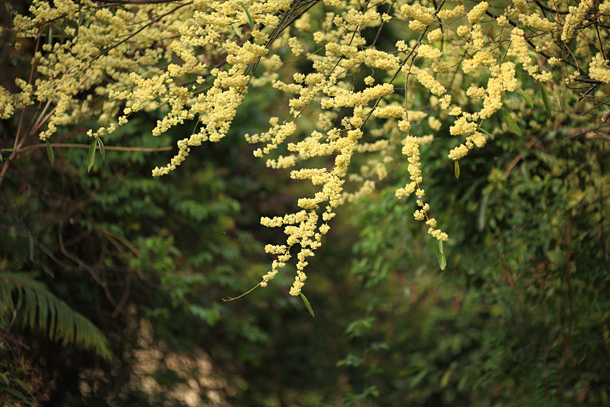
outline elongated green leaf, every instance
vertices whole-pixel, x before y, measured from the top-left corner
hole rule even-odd
[[[242,5],[243,8],[246,14],[250,26],[254,31],[254,23],[252,18],[248,10],[245,5]]]
[[[29,399],[19,391],[7,386],[1,385],[0,386],[0,391],[5,391],[9,393],[18,398],[24,403],[31,405],[33,404],[32,400]]]
[[[450,376],[451,378],[452,370],[450,369],[446,371],[441,378],[440,385],[441,389],[445,388],[449,382]]]
[[[518,125],[514,119],[512,117],[509,112],[502,108],[501,113],[505,122],[510,130],[511,131],[521,137],[522,133]]]
[[[236,24],[231,24],[232,27],[238,37],[240,37],[242,36],[242,32],[240,27]]]
[[[91,144],[91,145],[88,152],[87,161],[87,171],[89,172],[93,166],[95,162],[95,152],[97,144],[97,143],[96,139]]]
[[[3,382],[7,385],[9,385],[9,381],[6,375],[2,373],[0,373],[0,380],[1,378]]]
[[[54,153],[51,145],[49,141],[47,139],[46,142],[46,149],[49,160],[52,166],[54,165]]]
[[[454,161],[454,171],[456,179],[459,179],[460,173],[460,168],[458,160]]]
[[[531,108],[535,107],[531,98],[526,92],[521,89],[517,89],[530,107]]]
[[[540,85],[541,93],[544,105],[546,110],[550,117],[552,114],[552,108],[549,94],[545,87],[541,82]]]
[[[300,293],[301,296],[305,304],[305,305],[309,312],[312,316],[313,317],[315,317],[314,312],[312,308],[310,303],[306,297],[303,293]]]
[[[97,140],[97,144],[99,147],[101,155],[102,161],[105,161],[105,151],[104,144],[101,138],[98,137],[96,140]]]
[[[413,388],[417,386],[424,378],[428,373],[428,371],[426,370],[422,370],[413,378],[411,379],[410,383],[410,387]]]
[[[437,252],[437,259],[441,270],[445,270],[447,262],[446,263],[446,258],[444,252],[443,243],[442,239],[438,241]]]
[[[14,381],[26,391],[29,393],[33,392],[32,391],[30,387],[26,383],[21,380],[15,378]]]

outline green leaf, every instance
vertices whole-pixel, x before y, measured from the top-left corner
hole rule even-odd
[[[93,166],[95,162],[95,152],[97,144],[97,143],[96,139],[91,144],[91,145],[88,152],[87,161],[87,171],[89,172]]]
[[[14,381],[18,383],[23,389],[29,393],[32,393],[32,391],[30,387],[24,382],[21,380],[15,378]]]
[[[240,27],[236,24],[231,24],[232,27],[238,37],[240,37],[242,36],[242,32]]]
[[[441,378],[440,386],[441,388],[442,389],[446,387],[448,385],[450,377],[451,377],[452,371],[451,369],[450,369],[446,371]]]
[[[428,373],[428,371],[426,370],[421,370],[410,382],[410,387],[413,388],[417,386],[423,379]]]
[[[300,293],[301,296],[305,304],[305,305],[309,312],[312,316],[313,317],[315,317],[313,310],[310,303],[306,297],[303,293]]]
[[[460,174],[460,170],[459,163],[456,159],[456,161],[454,161],[454,171],[456,179],[459,179]]]
[[[458,391],[462,391],[465,387],[466,383],[467,385],[468,376],[464,375],[465,376],[462,376],[459,382],[457,387]]]
[[[9,384],[9,381],[6,375],[2,373],[0,373],[0,377],[8,387]]]
[[[244,10],[246,14],[250,26],[254,31],[254,23],[252,18],[248,10],[245,5],[242,5],[242,7]]]
[[[525,100],[526,102],[532,109],[534,106],[533,102],[530,96],[521,89],[518,89],[519,92]]]
[[[102,161],[105,162],[105,151],[104,144],[101,138],[98,137],[96,140],[97,140],[97,144],[99,147],[101,155]]]
[[[516,122],[512,117],[509,112],[502,108],[501,113],[505,122],[510,130],[511,131],[521,137],[522,133],[519,127]]]
[[[29,405],[33,404],[32,400],[29,399],[19,391],[7,386],[0,385],[0,390],[6,391],[7,392],[18,398],[23,402]]]
[[[544,105],[546,110],[550,117],[552,114],[552,110],[549,93],[548,92],[545,87],[541,82],[540,85],[541,93]]]
[[[54,165],[54,153],[51,145],[49,141],[47,139],[46,142],[46,149],[49,160],[52,166]]]
[[[446,258],[444,252],[443,243],[442,239],[438,241],[437,252],[437,257],[440,269],[445,270],[447,262],[446,263]]]

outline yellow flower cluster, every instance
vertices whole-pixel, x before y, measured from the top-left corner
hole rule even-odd
[[[528,15],[524,14],[520,14],[519,18],[523,24],[540,31],[552,31],[556,28],[556,24],[550,21],[546,18],[537,14],[530,14]]]
[[[419,143],[416,137],[411,136],[407,136],[404,141],[402,153],[408,157],[409,164],[408,169],[411,181],[403,188],[396,189],[395,196],[400,199],[415,193],[417,197],[417,205],[421,208],[414,212],[414,218],[419,221],[426,221],[428,228],[428,233],[441,241],[448,241],[448,235],[440,230],[436,228],[437,224],[436,219],[427,217],[430,207],[428,203],[424,203],[423,199],[425,195],[425,191],[420,186],[423,180],[421,173],[421,169]]]
[[[404,141],[404,146],[401,152],[408,157],[409,164],[408,168],[410,175],[411,182],[404,187],[397,190],[396,193],[396,197],[399,198],[407,197],[414,193],[423,179],[421,175],[421,168],[419,146],[415,137],[411,136],[407,136]]]
[[[424,26],[428,26],[434,22],[434,14],[435,10],[431,7],[425,7],[419,4],[412,5],[403,5],[400,10],[407,16],[415,20],[420,24]]]
[[[471,24],[478,24],[481,17],[485,12],[488,9],[489,5],[487,1],[482,1],[484,2],[479,2],[476,6],[475,5],[467,15],[468,19]]]
[[[489,70],[493,77],[489,79],[486,91],[487,94],[483,103],[484,107],[480,113],[480,118],[484,119],[490,117],[502,107],[502,101],[506,91],[513,92],[517,86],[517,81],[515,77],[515,64],[511,62],[506,62],[498,66],[494,66]]]
[[[604,59],[602,54],[598,53],[592,59],[589,67],[589,71],[592,79],[597,80],[606,84],[610,84],[610,62]]]
[[[511,32],[511,45],[508,52],[508,56],[515,56],[523,66],[524,69],[535,79],[542,82],[552,81],[552,76],[550,72],[539,73],[539,69],[538,65],[533,65],[531,58],[529,55],[528,45],[525,39],[523,30],[516,26]]]
[[[417,74],[417,80],[426,88],[433,94],[437,96],[442,96],[446,92],[446,88],[440,84],[440,82],[435,79],[433,75],[422,69]]]
[[[423,58],[433,60],[437,60],[441,58],[442,54],[442,53],[439,49],[431,47],[431,46],[425,44],[418,47],[418,56],[422,57]]]
[[[88,132],[90,137],[102,137],[127,123],[132,114],[142,111],[161,112],[151,135],[159,136],[178,126],[191,124],[192,133],[177,141],[178,151],[166,166],[153,169],[153,175],[164,175],[177,168],[194,148],[206,142],[219,142],[230,132],[237,110],[253,89],[285,95],[286,109],[256,134],[244,136],[249,143],[257,144],[253,154],[266,160],[268,168],[287,168],[293,180],[306,180],[317,188],[313,196],[299,199],[295,213],[260,220],[265,227],[283,227],[287,244],[266,246],[266,251],[275,257],[270,271],[261,278],[263,287],[292,259],[291,250],[297,247],[296,276],[289,294],[298,295],[305,281],[308,261],[319,247],[339,204],[373,193],[377,181],[386,178],[401,149],[408,162],[410,181],[395,192],[398,198],[417,195],[416,219],[427,223],[429,233],[441,241],[449,239],[429,216],[429,205],[425,203],[420,148],[431,142],[443,149],[446,132],[461,139],[458,146],[445,153],[453,160],[463,159],[471,149],[483,147],[487,140],[481,127],[504,106],[514,107],[520,69],[536,81],[594,81],[603,86],[588,97],[607,98],[610,70],[605,44],[609,43],[610,0],[571,2],[556,0],[541,8],[535,1],[515,0],[502,9],[490,2],[415,2],[383,0],[364,6],[357,1],[219,0],[102,6],[90,0],[34,0],[28,15],[15,15],[13,22],[16,40],[44,39],[35,50],[33,79],[15,78],[16,92],[0,87],[0,119],[7,119],[33,103],[41,103],[35,133],[43,140],[51,139],[59,127],[77,124],[96,117],[98,124]],[[549,7],[563,12],[548,12]]]
[[[443,19],[447,19],[456,18],[465,14],[465,6],[460,4],[451,9],[446,9],[440,10],[437,14],[439,18]]]
[[[585,20],[589,11],[593,5],[593,3],[589,1],[581,1],[577,7],[571,6],[568,8],[569,12],[565,20],[562,31],[561,38],[562,41],[567,42],[572,39],[575,31]]]

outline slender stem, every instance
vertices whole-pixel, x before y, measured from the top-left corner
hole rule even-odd
[[[152,148],[136,147],[105,146],[106,150],[124,151],[141,152],[149,152],[168,151],[174,149],[171,146],[167,147]],[[58,148],[78,148],[89,149],[91,145],[81,144],[59,143],[50,143],[51,147]],[[40,144],[32,145],[25,148],[20,151],[25,151],[36,148],[46,148],[45,142]]]

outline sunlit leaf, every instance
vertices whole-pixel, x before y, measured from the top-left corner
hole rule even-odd
[[[303,293],[300,293],[301,296],[305,304],[305,305],[309,312],[312,316],[313,317],[315,317],[314,312],[312,308],[310,303],[306,297]]]
[[[231,24],[232,27],[238,37],[240,37],[242,36],[242,32],[240,27],[236,24]]]
[[[441,270],[445,270],[447,262],[446,263],[446,258],[444,252],[443,243],[442,239],[438,241],[437,252],[437,257],[439,266]]]
[[[460,174],[460,168],[458,160],[454,161],[454,171],[456,179],[459,178]]]

